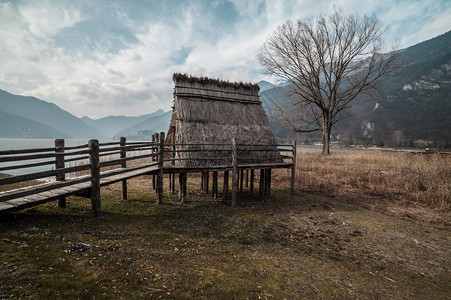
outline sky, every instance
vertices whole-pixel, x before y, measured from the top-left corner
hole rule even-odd
[[[178,72],[233,81],[257,82],[261,80],[275,81],[262,74],[257,55],[268,36],[285,21],[330,14],[336,8],[342,8],[345,13],[374,14],[388,27],[383,36],[388,50],[394,41],[398,40],[402,49],[451,30],[451,0],[377,0],[373,1],[355,0],[257,0],[253,1],[239,0],[188,1],[178,0],[155,1],[151,0],[74,0],[8,1],[0,0],[0,88],[14,94],[36,97],[55,104],[79,117],[99,118],[111,115],[124,115],[135,116],[150,113],[160,108],[166,111],[171,109],[173,92],[172,73]]]

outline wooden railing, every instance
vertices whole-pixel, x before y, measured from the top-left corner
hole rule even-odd
[[[124,137],[117,142],[101,143],[97,140],[91,140],[86,144],[66,147],[64,139],[56,139],[54,147],[33,149],[0,151],[0,172],[21,171],[26,173],[0,178],[0,186],[40,179],[50,179],[50,183],[6,191],[0,193],[0,211],[8,209],[10,204],[23,208],[29,201],[30,205],[56,199],[60,207],[66,207],[65,196],[76,194],[90,197],[94,215],[100,214],[100,186],[122,181],[122,198],[127,200],[127,186],[126,179],[145,174],[153,174],[153,183],[157,196],[157,203],[161,204],[163,196],[163,173],[170,173],[170,190],[174,189],[174,174],[179,172],[180,198],[186,199],[186,173],[197,171],[212,171],[217,194],[217,171],[224,171],[224,191],[227,196],[229,171],[232,171],[232,205],[235,205],[238,170],[241,170],[241,178],[244,169],[250,170],[253,179],[255,169],[261,169],[260,180],[270,180],[266,182],[260,182],[260,189],[270,187],[271,168],[292,168],[292,187],[291,198],[293,198],[296,151],[296,144],[270,145],[253,145],[237,144],[234,138],[231,144],[164,144],[164,132],[154,136],[151,142],[127,142]],[[249,158],[249,153],[257,152],[261,153],[273,153],[272,157],[279,158],[280,163],[268,162],[268,158],[263,155],[260,163],[258,157]],[[201,168],[186,168],[178,166],[177,162],[188,160],[192,163],[198,162]],[[220,162],[213,166],[203,166],[202,161]],[[31,171],[39,167],[51,167],[51,170]],[[269,195],[269,191],[260,191],[260,194]],[[208,158],[204,155],[208,152]]]

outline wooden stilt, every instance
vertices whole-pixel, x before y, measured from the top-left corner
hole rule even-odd
[[[223,191],[223,201],[227,201],[228,196],[229,184],[229,171],[225,171],[224,174]]]
[[[262,197],[263,197],[264,193],[264,185],[265,179],[264,181],[265,176],[265,172],[264,169],[260,169],[260,173],[259,188],[259,196]]]
[[[255,174],[254,173],[254,169],[251,169],[250,180],[250,195],[252,196],[254,192],[254,178]]]
[[[266,183],[265,184],[265,200],[266,202],[270,202],[271,184],[271,169],[266,169],[265,174]]]
[[[215,198],[213,199],[217,199],[218,189],[218,171],[213,171],[212,176],[213,176],[212,181],[212,196]]]
[[[160,132],[159,137],[159,149],[158,162],[159,168],[157,178],[157,204],[162,204],[163,194],[163,180],[164,174],[163,170],[164,158],[164,140],[165,134],[164,132]]]
[[[249,170],[246,170],[245,174],[246,172],[246,177],[245,186],[246,188],[249,187]]]
[[[206,172],[205,183],[204,182],[205,188],[205,193],[207,193],[208,195],[209,191],[209,172]]]
[[[244,178],[243,173],[244,175],[244,171],[245,170],[241,169],[240,174],[240,192],[244,191],[243,190],[243,183],[244,179],[243,181]]]

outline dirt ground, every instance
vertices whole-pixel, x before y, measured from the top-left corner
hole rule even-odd
[[[289,203],[289,190],[279,187],[275,181],[270,203],[264,203],[257,197],[250,197],[246,191],[240,194],[238,206],[233,208],[200,192],[198,180],[189,180],[187,205],[178,203],[176,197],[166,192],[163,206],[157,206],[147,177],[129,181],[129,201],[120,201],[120,184],[102,189],[102,216],[98,219],[91,217],[89,199],[70,197],[67,209],[60,209],[53,203],[0,217],[0,298],[31,298],[162,299],[372,299],[451,299],[451,237],[448,229],[429,223],[425,224],[363,208],[344,196],[324,196],[313,193],[296,193],[293,207]]]

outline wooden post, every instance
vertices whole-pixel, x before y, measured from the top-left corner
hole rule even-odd
[[[164,160],[164,140],[165,134],[164,132],[160,132],[159,136],[158,134],[159,144],[158,164],[159,168],[157,178],[157,204],[161,205],[162,204],[163,194],[163,178],[164,172],[163,168]]]
[[[208,170],[205,174],[205,183],[204,181],[205,193],[207,193],[208,195],[209,191],[209,173]]]
[[[265,174],[265,180],[266,178],[265,187],[265,200],[266,202],[270,202],[271,183],[271,169],[266,169]]]
[[[204,191],[204,172],[201,172],[201,191]]]
[[[179,201],[183,203],[186,203],[186,199],[187,181],[187,173],[179,173]]]
[[[65,149],[65,143],[64,139],[56,139],[54,143],[55,147],[55,152],[58,153],[64,153]],[[65,166],[65,157],[62,155],[57,155],[55,161],[55,169],[63,169]],[[61,209],[66,207],[66,197],[61,197],[59,198],[58,199],[58,205]],[[56,175],[56,181],[64,181],[65,179],[65,172],[64,171],[60,172]]]
[[[265,171],[264,169],[260,169],[260,173],[259,188],[259,196],[262,197],[264,193],[264,185],[265,179],[264,181],[265,175]]]
[[[229,171],[225,171],[224,174],[223,191],[223,201],[226,201],[228,196],[229,180]]]
[[[173,193],[172,192],[172,173],[169,173],[168,175],[168,179],[169,189],[168,187],[169,192]]]
[[[213,171],[212,188],[212,196],[215,198],[213,199],[217,199],[218,193],[218,171]]]
[[[295,180],[296,166],[297,147],[297,145],[296,141],[294,141],[293,146],[293,156],[291,172],[291,185],[290,200],[290,204],[293,205],[294,201]]]
[[[254,173],[254,169],[251,169],[250,180],[250,194],[252,197],[254,190],[254,178],[255,174]]]
[[[127,182],[128,181],[124,180],[122,182],[122,200],[127,200]],[[124,137],[120,137],[120,145],[121,147],[125,147],[126,145],[126,138]],[[121,149],[120,157],[121,159],[125,159],[126,157],[126,149]],[[126,161],[124,160],[122,161],[121,162],[121,167],[124,168],[126,167]]]
[[[243,177],[244,173],[244,171],[245,170],[241,169],[240,174],[240,192],[244,191],[243,190],[243,183],[244,175]]]
[[[172,181],[171,179],[172,185],[171,193],[174,194],[175,194],[175,173],[170,175],[172,175]]]
[[[92,213],[94,217],[100,216],[101,209],[100,186],[100,172],[99,149],[99,144],[98,140],[94,139],[88,142],[89,147],[90,151],[91,178],[91,195]]]
[[[245,186],[246,188],[249,187],[249,171],[250,170],[246,169],[246,177]]]
[[[156,175],[153,174],[152,177],[152,186],[153,190],[156,190]],[[156,142],[156,137],[154,133],[152,136],[152,142]],[[156,158],[154,155],[152,158],[153,163],[155,160],[156,162]],[[152,153],[156,153],[155,148],[152,148]]]
[[[235,207],[236,201],[237,179],[237,175],[238,171],[237,166],[237,147],[235,138],[232,138],[232,168],[233,166],[232,173],[232,194],[231,205]]]

